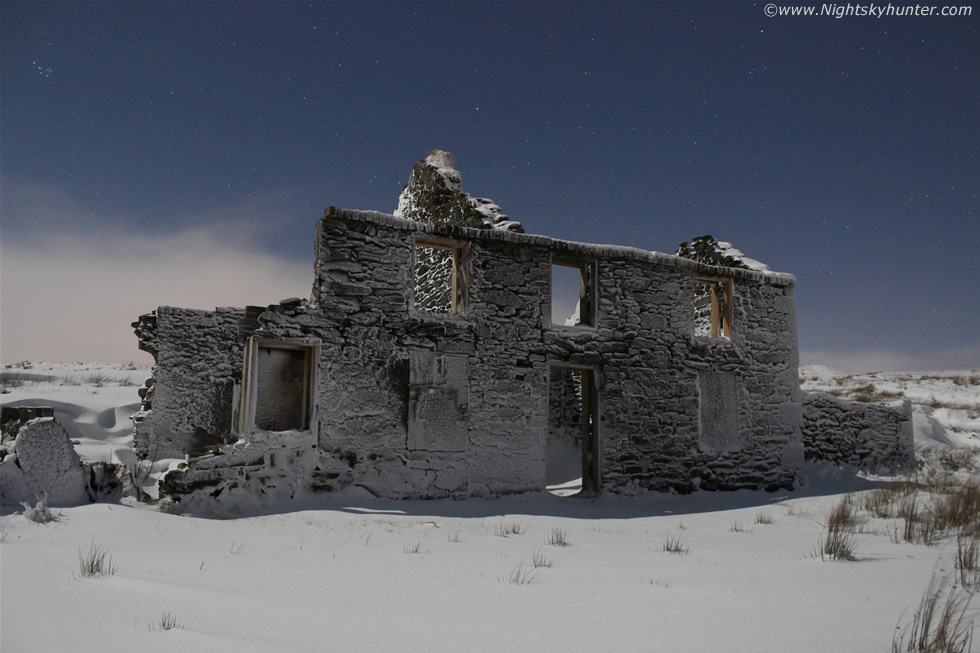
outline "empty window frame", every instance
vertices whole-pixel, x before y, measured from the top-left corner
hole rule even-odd
[[[316,416],[316,373],[320,342],[309,339],[278,339],[253,337],[248,340],[246,348],[243,395],[244,403],[241,410],[240,431],[246,437],[257,431],[281,432],[290,431],[306,431],[315,432]]]
[[[594,262],[561,257],[552,257],[551,268],[551,324],[558,326],[595,326],[596,267]]]
[[[722,337],[731,338],[732,306],[732,283],[731,279],[719,277],[694,277],[694,332],[696,336],[705,336],[715,338]]]
[[[466,284],[464,266],[465,244],[444,240],[417,240],[414,247],[413,260],[413,293],[414,305],[417,310],[433,313],[452,314],[462,314],[465,310]]]

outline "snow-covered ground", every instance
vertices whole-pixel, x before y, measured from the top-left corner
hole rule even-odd
[[[930,546],[895,541],[896,519],[875,518],[862,511],[856,529],[856,562],[822,560],[816,553],[828,514],[846,492],[855,492],[854,505],[882,480],[808,466],[801,489],[783,493],[747,492],[562,499],[543,492],[489,500],[387,501],[354,490],[284,506],[281,513],[218,521],[168,514],[131,500],[60,509],[58,521],[38,525],[7,507],[0,523],[0,648],[4,651],[339,651],[692,651],[861,652],[890,650],[894,632],[910,621],[933,575],[955,577],[955,537]],[[81,443],[79,453],[88,460],[124,459],[129,441],[128,420],[147,369],[37,365],[24,371],[58,378],[21,385],[5,384],[4,404],[55,404],[57,417]],[[916,436],[965,444],[973,439],[980,406],[979,371],[935,373],[935,378],[847,377],[822,369],[804,368],[805,387],[845,393],[873,383],[878,394],[898,389],[934,411]],[[79,562],[95,545],[106,552],[116,573],[82,578]],[[101,370],[117,378],[87,383],[80,375]]]

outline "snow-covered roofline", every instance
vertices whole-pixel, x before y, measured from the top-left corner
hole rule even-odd
[[[324,218],[331,217],[352,221],[369,222],[420,233],[449,237],[457,237],[475,240],[492,240],[544,247],[557,251],[584,257],[607,258],[642,261],[684,269],[697,273],[767,283],[779,286],[795,286],[797,280],[794,274],[778,272],[715,266],[708,265],[679,256],[625,246],[585,243],[559,239],[542,235],[528,234],[496,229],[478,229],[455,226],[434,225],[404,218],[377,211],[342,209],[330,207],[324,211]]]

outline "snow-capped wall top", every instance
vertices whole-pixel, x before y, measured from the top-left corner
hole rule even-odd
[[[425,158],[414,165],[410,178],[399,198],[395,216],[432,224],[449,224],[466,227],[490,229],[498,229],[523,233],[523,227],[519,222],[513,221],[492,200],[472,197],[462,190],[460,173],[456,168],[455,160],[450,153],[440,150],[434,150]]]
[[[438,149],[430,152],[424,161],[429,165],[447,173],[454,173],[458,178],[459,174],[454,157],[449,153]],[[455,181],[458,183],[458,179]]]
[[[676,255],[710,265],[726,267],[756,270],[766,272],[771,271],[769,266],[754,259],[747,257],[730,243],[716,240],[710,235],[695,237],[690,244],[686,242],[680,244]]]

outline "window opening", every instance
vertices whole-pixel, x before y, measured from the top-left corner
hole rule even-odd
[[[553,259],[551,269],[551,321],[554,326],[594,326],[594,263],[559,259]]]
[[[732,284],[730,279],[722,278],[709,278],[699,277],[694,279],[694,331],[696,336],[720,337],[731,338],[731,321],[732,317],[731,294]]]
[[[255,431],[283,432],[288,431],[311,431],[315,418],[315,375],[318,346],[303,339],[287,340],[251,338],[246,350],[243,397],[245,402],[241,414],[241,433],[247,437]]]
[[[414,304],[418,310],[435,313],[456,314],[464,312],[464,284],[462,264],[462,248],[454,245],[423,242],[416,242],[414,256]]]
[[[549,424],[546,450],[545,485],[548,490],[559,496],[570,496],[583,493],[593,493],[599,490],[597,419],[597,392],[595,386],[595,376],[592,370],[551,367],[549,383]]]

